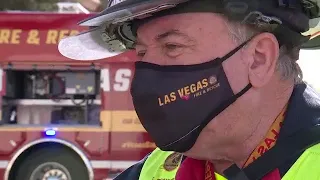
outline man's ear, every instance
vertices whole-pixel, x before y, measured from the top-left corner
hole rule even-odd
[[[248,49],[252,52],[249,53],[252,55],[251,61],[249,63],[249,80],[253,87],[261,87],[267,84],[273,75],[275,71],[276,65],[279,55],[279,46],[278,42],[276,38],[273,34],[269,33],[263,33],[258,35],[250,41]]]

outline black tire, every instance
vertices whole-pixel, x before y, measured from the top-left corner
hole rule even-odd
[[[47,172],[49,172],[51,168],[56,168],[63,172],[68,171],[66,174],[70,175],[71,180],[88,180],[88,172],[86,167],[83,162],[76,153],[64,147],[58,146],[50,145],[46,147],[33,150],[18,166],[14,175],[13,173],[14,180],[42,180],[43,175]],[[50,165],[46,165],[46,167],[40,168],[42,171],[37,170],[39,173],[39,178],[34,178],[30,179],[32,174],[34,173],[37,168],[41,167],[45,163]],[[62,165],[64,168],[59,169],[57,165]],[[69,178],[65,180],[70,180]]]

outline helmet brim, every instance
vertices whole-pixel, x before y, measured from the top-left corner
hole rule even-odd
[[[58,47],[59,52],[64,56],[71,59],[78,60],[86,61],[93,60],[98,60],[118,55],[124,52],[127,49],[120,44],[122,43],[117,40],[113,40],[106,42],[103,36],[103,28],[99,27],[83,33],[65,38],[60,41]]]
[[[112,41],[105,41],[102,36],[109,25],[115,25],[119,27],[124,27],[122,23],[129,22],[134,19],[143,19],[154,14],[167,9],[171,9],[181,3],[186,2],[190,0],[127,0],[116,4],[108,8],[95,16],[94,16],[79,23],[80,26],[98,27],[87,32],[74,36],[65,38],[60,41],[58,47],[59,50],[62,55],[71,59],[84,61],[105,59],[111,57],[121,54],[129,48],[128,44],[132,44],[134,40],[131,29],[125,28],[114,28],[117,30],[121,29],[121,31],[115,32],[105,32],[111,36],[116,34],[116,37],[112,37]],[[316,23],[320,21],[316,21],[312,24],[317,24],[316,27],[310,29],[305,35],[312,35],[314,30],[319,32],[320,26]],[[278,16],[285,20],[287,17],[284,12],[281,17],[278,12]],[[211,9],[204,11],[211,12]],[[298,31],[302,32],[304,31],[300,30]]]

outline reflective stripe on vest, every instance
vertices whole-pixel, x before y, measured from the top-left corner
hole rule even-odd
[[[157,148],[151,153],[144,164],[140,174],[139,180],[156,180],[161,179],[170,180],[174,180],[182,159],[182,155],[176,153],[170,152],[164,152]],[[318,144],[312,147],[311,147],[305,151],[283,177],[282,180],[299,180],[303,179],[314,180],[320,180],[320,144]],[[224,177],[218,174],[214,174],[216,175],[216,180],[226,180]]]

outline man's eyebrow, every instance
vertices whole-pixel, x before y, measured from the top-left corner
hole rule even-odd
[[[170,29],[172,30],[167,31],[156,36],[155,39],[157,41],[159,41],[166,38],[170,36],[178,36],[182,37],[188,41],[193,41],[193,39],[186,34],[180,31],[175,29]],[[134,43],[134,46],[140,45],[144,45],[144,44],[138,37]]]
[[[187,40],[191,40],[193,39],[189,37],[189,36],[182,32],[176,29],[172,29],[170,30],[158,35],[155,39],[158,41],[159,41],[166,38],[170,36],[179,36],[185,38]]]

